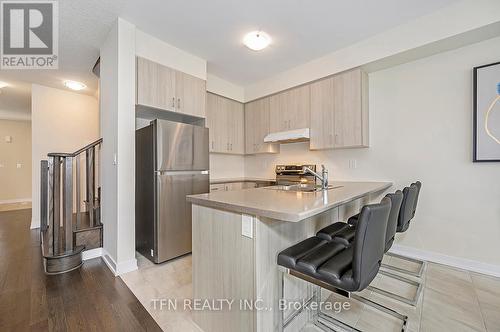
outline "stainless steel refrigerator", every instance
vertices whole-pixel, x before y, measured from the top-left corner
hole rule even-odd
[[[149,126],[136,130],[136,250],[155,263],[160,263],[191,252],[192,237],[191,210],[191,204],[186,201],[186,195],[209,193],[209,144],[208,129],[200,126],[192,125],[157,119],[152,121]]]

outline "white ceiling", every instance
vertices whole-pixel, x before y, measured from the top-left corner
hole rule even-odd
[[[140,29],[182,49],[208,60],[209,72],[237,84],[244,86],[266,78],[339,49],[423,15],[428,14],[456,1],[452,0],[262,0],[237,1],[233,0],[213,0],[209,1],[191,0],[161,0],[139,1],[127,0],[127,5],[122,11],[122,16],[135,24]],[[240,43],[245,32],[262,29],[271,35],[274,41],[272,47],[260,52],[254,52],[247,49]]]
[[[0,81],[21,81],[59,88],[64,88],[61,81],[70,79],[84,82],[88,87],[83,93],[94,94],[97,87],[97,80],[90,71],[99,55],[99,48],[116,18],[120,16],[135,24],[138,28],[175,46],[207,60],[209,72],[234,83],[244,86],[266,78],[416,18],[431,13],[458,0],[256,0],[246,1],[224,0],[84,0],[59,0],[59,70],[0,70]],[[261,29],[269,33],[273,39],[272,47],[260,52],[254,52],[247,49],[240,43],[245,32]],[[4,100],[7,94],[1,94],[0,99],[0,110],[12,103]],[[18,98],[20,107],[26,104],[26,99],[21,102]]]

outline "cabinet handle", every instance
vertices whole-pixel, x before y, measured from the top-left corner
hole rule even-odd
[[[232,142],[230,145],[230,149],[232,152]]]
[[[212,150],[214,150],[214,141],[211,142]]]
[[[181,108],[181,101],[179,97],[177,100],[177,104],[179,109]]]
[[[175,97],[173,97],[172,100],[172,108],[175,109]]]

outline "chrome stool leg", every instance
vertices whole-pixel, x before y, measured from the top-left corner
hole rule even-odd
[[[377,287],[373,286],[368,286],[367,288],[372,291],[388,297],[399,301],[403,302],[412,306],[416,306],[418,302],[423,289],[423,284],[420,282],[414,281],[389,272],[381,270],[378,270],[380,274],[393,278],[411,285],[417,287],[417,289],[414,297],[410,299]]]
[[[289,274],[293,276],[313,284],[316,288],[313,293],[313,295],[301,308],[290,315],[289,317],[285,318],[285,313],[283,310],[280,314],[280,319],[279,330],[282,332],[291,321],[313,301],[321,301],[321,287],[325,285],[325,288],[346,298],[351,298],[385,313],[402,321],[402,332],[406,331],[408,318],[406,315],[401,314],[396,311],[361,296],[335,288],[329,287],[324,282],[314,279],[296,271],[287,269],[281,269],[281,284],[279,288],[279,300],[284,299],[284,286],[285,274]],[[316,326],[326,331],[338,331],[334,328],[338,328],[342,331],[350,331],[361,332],[361,331],[339,320],[324,313],[319,308],[317,314],[317,319],[314,323]],[[333,328],[327,325],[335,326]]]
[[[368,305],[385,313],[402,321],[403,322],[401,331],[404,332],[407,330],[408,324],[408,316],[401,314],[398,312],[392,309],[375,302],[364,297],[355,294],[351,294],[351,297],[363,303]]]
[[[411,258],[396,254],[388,252],[387,251],[386,255],[397,258],[403,260],[415,263],[420,264],[420,266],[419,270],[415,272],[415,271],[408,270],[393,266],[388,264],[382,263],[381,267],[387,269],[406,274],[416,277],[421,278],[423,275],[426,266],[426,262],[421,260]]]

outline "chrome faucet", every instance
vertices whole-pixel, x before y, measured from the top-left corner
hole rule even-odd
[[[302,170],[304,173],[308,173],[314,175],[315,177],[315,179],[319,179],[321,182],[321,188],[324,189],[328,189],[328,171],[323,164],[322,166],[321,164],[322,170],[322,171],[321,175],[317,173],[311,169],[305,166],[304,166]]]

